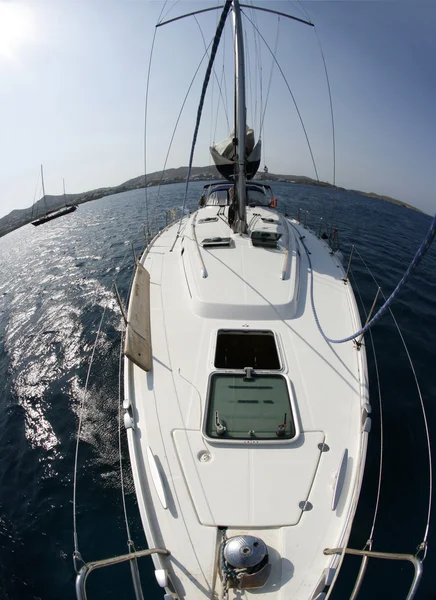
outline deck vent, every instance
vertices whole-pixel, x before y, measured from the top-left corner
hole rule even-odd
[[[218,221],[218,217],[205,217],[207,218],[203,218],[198,221],[198,224],[202,224],[207,223],[214,222]]]
[[[262,221],[266,223],[273,223],[277,224],[278,222],[277,220],[272,218],[266,217],[262,217]]]
[[[211,238],[205,238],[201,243],[203,247],[221,247],[230,246],[231,242],[231,238],[229,237],[213,237]]]

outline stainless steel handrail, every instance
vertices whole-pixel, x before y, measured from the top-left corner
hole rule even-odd
[[[369,558],[368,556],[363,556],[362,559],[358,575],[357,577],[351,594],[349,600],[356,600],[362,584],[364,576],[365,576],[366,570],[368,564]]]
[[[290,257],[289,249],[290,239],[291,241],[289,228],[287,220],[281,215],[279,215],[279,219],[283,226],[285,230],[285,249],[282,267],[280,276],[283,281],[285,279],[289,264],[289,255]]]
[[[196,250],[198,258],[200,262],[201,268],[201,274],[202,278],[206,278],[208,275],[208,273],[204,263],[203,257],[202,257],[200,248],[196,234],[195,225],[196,227],[196,215],[195,215],[192,221],[191,227],[192,235]]]
[[[409,554],[390,553],[370,551],[352,549],[348,548],[336,548],[330,549],[328,548],[324,550],[324,555],[343,554],[347,554],[361,556],[371,558],[377,558],[391,560],[407,561],[411,562],[414,566],[415,571],[413,580],[407,596],[405,600],[412,600],[414,597],[418,588],[423,572],[423,564],[416,556]],[[353,593],[353,598],[356,598],[362,582],[365,573],[365,569],[360,569]]]
[[[122,563],[128,561],[132,561],[144,556],[148,556],[152,554],[159,554],[165,556],[170,556],[170,551],[166,549],[156,548],[150,549],[132,552],[122,555],[87,563],[84,564],[79,571],[76,578],[76,594],[77,600],[87,600],[86,589],[86,581],[88,576],[93,570]]]

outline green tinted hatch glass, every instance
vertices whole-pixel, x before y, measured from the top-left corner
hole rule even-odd
[[[253,374],[248,378],[243,374],[223,374],[217,373],[212,375],[210,387],[206,425],[206,433],[210,438],[224,439],[259,439],[268,440],[290,439],[295,436],[295,429],[286,379],[280,375],[261,375]]]

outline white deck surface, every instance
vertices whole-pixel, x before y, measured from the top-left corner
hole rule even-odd
[[[219,526],[228,526],[227,537],[243,532],[260,536],[268,546],[273,571],[265,587],[241,593],[245,596],[267,595],[278,600],[307,600],[317,597],[315,591],[325,568],[337,564],[338,559],[322,555],[324,548],[340,546],[347,539],[359,492],[368,434],[362,432],[363,406],[369,401],[364,346],[358,352],[352,342],[332,346],[325,342],[318,330],[310,307],[308,262],[304,247],[295,232],[300,232],[311,254],[314,273],[314,295],[320,321],[329,337],[347,337],[361,326],[351,287],[343,283],[343,267],[322,241],[294,222],[290,224],[271,209],[247,208],[247,221],[256,228],[271,226],[253,214],[276,219],[285,247],[276,249],[254,248],[248,236],[234,235],[223,219],[205,224],[197,221],[217,214],[219,207],[205,207],[189,218],[171,253],[178,225],[170,227],[157,238],[142,260],[150,275],[152,370],[146,373],[126,358],[125,383],[126,397],[132,402],[135,429],[127,432],[141,516],[150,546],[168,547],[172,554],[168,559],[155,558],[156,568],[168,568],[180,599],[212,598],[222,592],[217,570],[218,553],[222,535]],[[301,431],[298,440],[279,446],[266,443],[236,445],[208,442],[201,432],[210,373],[217,370],[214,366],[216,333],[221,328],[267,330],[275,332],[282,366],[281,372],[289,381],[297,404],[295,418]],[[345,449],[349,452],[345,481],[336,511],[331,509],[335,482]],[[231,247],[201,248],[204,237],[232,237]],[[313,509],[302,512],[300,503],[309,502]],[[286,247],[290,255],[282,278]],[[327,453],[319,450],[322,441],[329,446]],[[156,460],[147,460],[147,446]],[[237,598],[232,589],[228,598]],[[200,460],[207,453],[208,461]]]

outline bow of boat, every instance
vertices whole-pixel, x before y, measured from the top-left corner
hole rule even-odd
[[[129,323],[135,312],[135,293],[142,303],[140,317],[149,324],[140,337],[151,358],[147,372],[135,361],[134,350],[126,345],[125,390],[129,448],[139,506],[149,545],[169,548],[171,557],[154,556],[155,567],[167,571],[166,589],[180,598],[211,598],[217,595],[266,594],[276,598],[315,599],[328,590],[339,564],[339,557],[324,556],[323,549],[346,545],[360,489],[370,424],[365,350],[352,342],[333,346],[322,337],[311,309],[311,283],[318,314],[327,331],[338,337],[349,335],[361,326],[351,286],[345,283],[342,265],[323,240],[266,206],[247,207],[248,233],[234,233],[228,222],[228,207],[208,206],[185,218],[178,238],[176,224],[161,232],[143,254],[138,267],[130,306]],[[266,574],[258,564],[250,574],[227,562],[222,555],[229,542],[251,537],[266,545],[268,574],[261,587],[248,587]],[[241,582],[237,591],[227,570],[235,568]],[[149,282],[143,286],[144,273],[149,274]]]

